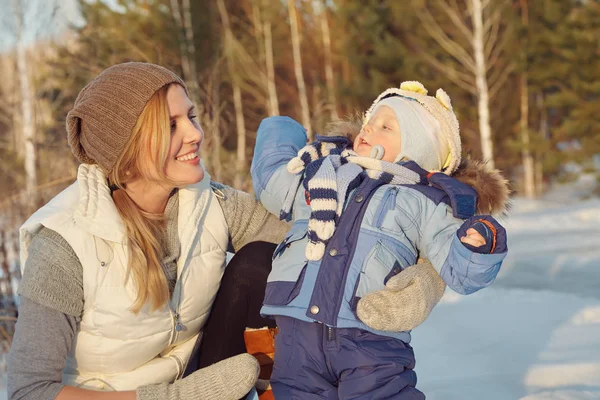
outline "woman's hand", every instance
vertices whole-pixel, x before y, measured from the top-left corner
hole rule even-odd
[[[137,389],[137,400],[190,400],[194,399],[211,400],[237,400],[243,397],[255,386],[259,373],[259,365],[257,361],[252,355],[245,353],[227,359],[197,371],[186,377],[171,384],[159,384],[142,386]]]

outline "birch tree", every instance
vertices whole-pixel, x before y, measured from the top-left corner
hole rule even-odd
[[[215,178],[217,181],[221,181],[222,172],[221,149],[221,142],[222,144],[220,129],[221,110],[220,93],[220,82],[221,84],[220,72],[221,60],[219,59],[215,64],[212,70],[209,89],[211,102],[211,131],[213,140],[212,163],[215,174]]]
[[[302,64],[300,44],[300,36],[298,27],[296,6],[295,5],[295,0],[287,0],[290,23],[292,42],[294,65],[294,69],[297,82],[301,108],[302,123],[307,131],[309,141],[313,141],[313,136],[311,126],[309,108],[306,88],[304,78]]]
[[[0,82],[0,129],[5,129],[8,135],[0,137],[0,150],[8,152],[14,153],[18,147],[16,135],[14,131],[16,107],[15,106],[15,80],[13,77],[15,71],[13,60],[14,56],[5,56],[0,58],[0,76],[6,78]]]
[[[549,138],[549,127],[548,118],[544,101],[544,94],[540,90],[536,97],[536,104],[539,114],[539,137],[545,142],[547,142]],[[544,183],[543,158],[543,152],[538,152],[535,161],[535,186],[537,196],[541,196],[545,190]]]
[[[529,120],[529,92],[528,81],[527,58],[527,39],[524,37],[522,44],[522,70],[520,74],[520,120],[519,127],[521,139],[521,150],[524,178],[524,192],[526,197],[530,199],[534,198],[536,193],[535,187],[534,166],[534,162],[530,147]],[[521,18],[522,25],[526,30],[528,26],[528,0],[520,0]]]
[[[262,12],[261,8],[266,9],[268,5],[266,0],[262,0],[259,5],[259,0],[252,0],[252,14],[256,37],[258,45],[260,63],[266,70],[266,74],[264,77],[265,82],[264,86],[267,88],[268,96],[268,100],[267,109],[270,116],[275,116],[279,115],[279,103],[276,89],[275,78],[273,50],[272,35],[272,28],[269,16]]]
[[[325,73],[331,119],[334,120],[339,119],[337,111],[337,104],[335,92],[335,87],[333,73],[331,42],[329,24],[327,17],[327,6],[323,3],[317,5],[320,10],[319,17],[323,42]]]
[[[505,51],[510,36],[502,18],[508,4],[507,0],[492,1],[476,0],[464,0],[462,6],[455,0],[413,0],[414,8],[423,28],[456,63],[444,63],[422,51],[423,58],[455,84],[475,96],[478,101],[478,116],[482,156],[494,168],[494,154],[490,116],[490,101],[507,80],[514,68],[512,61],[504,59]],[[445,16],[449,23],[443,24],[427,9],[432,7]]]
[[[245,152],[246,146],[246,134],[245,121],[243,111],[242,97],[240,83],[240,76],[235,68],[234,51],[235,39],[232,31],[228,13],[223,0],[217,0],[217,4],[221,18],[225,35],[225,56],[232,85],[237,135],[236,173],[234,179],[234,187],[241,190],[243,183],[243,177],[246,161],[246,156]]]
[[[15,20],[16,47],[17,55],[17,68],[19,80],[21,111],[21,127],[23,145],[17,147],[23,150],[26,178],[26,185],[27,199],[31,208],[35,207],[36,201],[36,194],[35,189],[37,185],[35,133],[35,129],[33,117],[33,100],[28,73],[28,68],[24,38],[23,8],[20,0],[13,0],[12,3]]]
[[[180,31],[184,34],[180,36],[180,46],[181,62],[184,78],[193,102],[199,105],[199,90],[195,56],[196,55],[192,20],[189,0],[182,0],[182,4],[180,8],[179,0],[171,0],[171,8],[174,19]]]

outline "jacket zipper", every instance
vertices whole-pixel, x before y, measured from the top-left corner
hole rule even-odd
[[[386,216],[389,211],[394,209],[396,205],[396,200],[398,191],[398,187],[390,187],[386,192],[383,197],[380,205],[376,215],[377,215],[375,225],[378,229],[380,229]]]

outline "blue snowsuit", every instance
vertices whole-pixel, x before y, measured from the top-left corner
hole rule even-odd
[[[476,219],[484,219],[495,226],[499,226],[492,217],[474,217],[476,200],[474,189],[442,174],[436,174],[428,179],[427,173],[414,163],[404,164],[422,176],[422,183],[414,185],[392,185],[366,178],[349,196],[333,236],[328,242],[323,259],[309,262],[305,256],[308,220],[311,210],[306,200],[303,186],[292,187],[293,176],[285,166],[306,143],[306,132],[300,124],[288,117],[272,117],[263,120],[258,130],[251,170],[254,189],[258,198],[267,209],[278,217],[288,190],[296,191],[292,214],[293,226],[273,254],[273,268],[269,277],[261,314],[275,317],[280,331],[276,338],[275,364],[271,382],[277,399],[424,399],[423,394],[415,388],[416,376],[413,370],[415,362],[408,332],[377,331],[365,325],[356,316],[357,302],[368,293],[383,289],[388,279],[416,263],[419,257],[429,259],[447,285],[459,293],[470,294],[492,283],[507,252],[505,235],[498,237],[493,254],[479,254],[464,246],[459,239]]]

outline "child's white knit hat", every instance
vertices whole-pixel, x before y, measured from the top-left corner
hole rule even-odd
[[[390,88],[380,94],[365,114],[363,121],[363,127],[370,119],[378,107],[385,105],[391,108],[396,114],[401,130],[401,150],[395,161],[405,158],[415,161],[423,168],[432,172],[440,171],[450,175],[458,168],[461,160],[461,145],[458,121],[453,111],[450,98],[442,89],[438,89],[435,97],[427,96],[427,91],[421,83],[414,81],[410,81],[401,83],[400,88]]]

